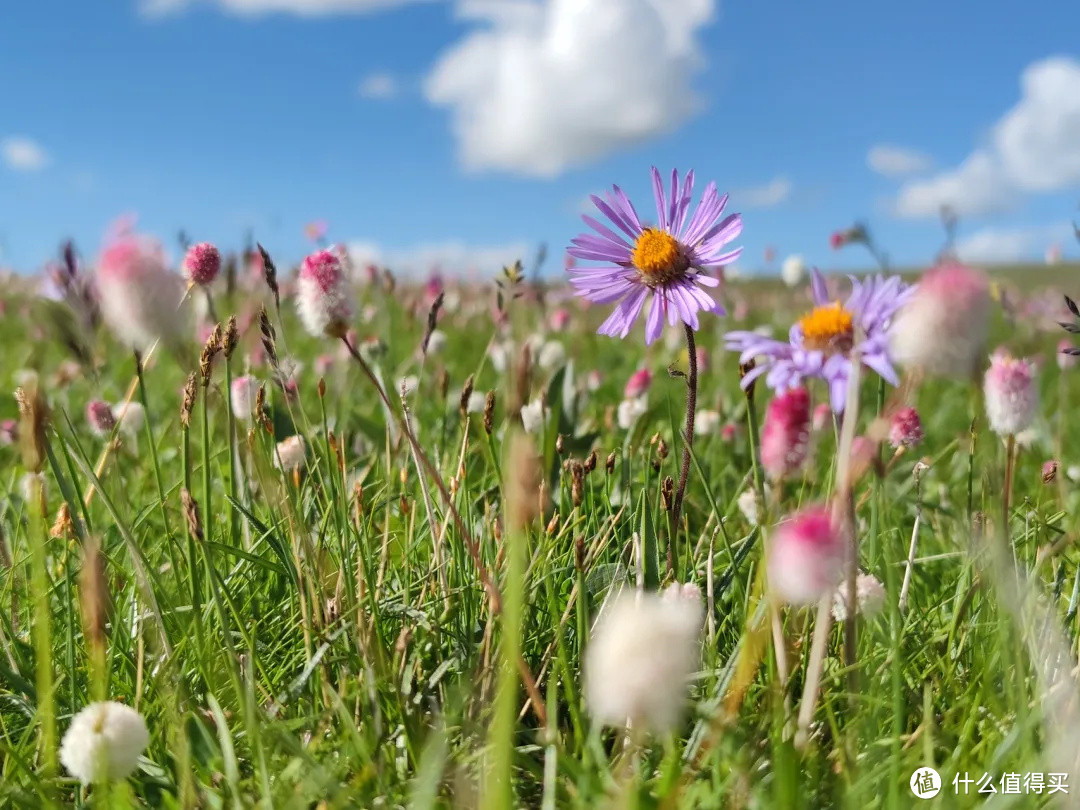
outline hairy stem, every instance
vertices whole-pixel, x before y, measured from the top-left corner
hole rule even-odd
[[[689,372],[687,378],[687,404],[682,461],[672,513],[672,536],[669,542],[674,543],[679,530],[681,511],[691,464],[695,422],[698,376],[695,335],[691,326],[685,324],[685,331],[687,342]]]

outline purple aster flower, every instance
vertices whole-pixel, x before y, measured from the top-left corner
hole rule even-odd
[[[595,233],[583,234],[573,239],[567,254],[578,259],[605,263],[602,267],[568,267],[576,294],[595,303],[619,303],[597,333],[626,338],[651,294],[652,300],[646,319],[646,344],[650,344],[662,334],[664,317],[673,327],[680,321],[697,330],[699,310],[724,315],[724,309],[703,288],[717,288],[721,280],[713,275],[739,256],[742,248],[724,252],[724,247],[741,233],[742,217],[736,213],[718,221],[727,203],[727,195],[720,196],[714,183],[709,184],[692,216],[690,212],[694,180],[694,171],[688,172],[680,186],[678,171],[673,169],[667,195],[659,173],[654,166],[652,176],[658,221],[656,226],[643,224],[630,200],[617,185],[604,199],[594,195],[590,199],[621,234],[589,215],[582,218]]]
[[[819,377],[828,383],[832,408],[836,412],[844,411],[847,395],[847,384],[855,356],[892,385],[899,383],[889,355],[888,331],[893,317],[914,291],[914,287],[904,284],[898,276],[876,276],[863,281],[850,276],[852,291],[846,302],[830,301],[824,278],[815,268],[812,273],[812,289],[814,308],[791,327],[788,343],[747,331],[733,331],[725,335],[726,349],[740,352],[740,364],[756,358],[758,364],[741,380],[744,389],[762,374],[769,388],[782,392],[798,386],[807,378]]]

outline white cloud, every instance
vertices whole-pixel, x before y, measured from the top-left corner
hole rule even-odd
[[[492,276],[503,267],[519,259],[527,262],[536,254],[536,247],[523,242],[500,245],[476,245],[458,241],[427,243],[405,248],[386,248],[374,242],[355,239],[347,244],[348,252],[355,266],[360,267],[372,263],[387,267],[399,275],[423,276],[436,269],[448,275],[473,275]]]
[[[6,166],[16,171],[33,172],[45,168],[50,162],[50,157],[41,145],[32,139],[24,136],[9,136],[0,141],[0,158]]]
[[[901,177],[928,171],[932,164],[930,157],[922,153],[899,146],[888,144],[880,144],[872,147],[867,154],[867,165],[874,171],[887,177]]]
[[[425,81],[425,93],[430,103],[449,108],[462,163],[471,170],[495,169],[533,176],[555,176],[566,169],[673,130],[702,107],[690,84],[703,62],[695,37],[714,15],[714,0],[460,0],[460,14],[480,25],[440,57]]]
[[[216,5],[226,12],[243,16],[253,16],[270,13],[286,13],[302,16],[316,16],[346,13],[363,13],[416,2],[429,2],[432,0],[141,0],[140,10],[151,17],[180,11],[190,6],[206,4]]]
[[[788,178],[780,176],[775,178],[766,184],[734,190],[730,193],[732,204],[737,208],[768,208],[777,206],[789,199],[792,191],[792,183]]]
[[[1042,257],[1050,245],[1072,239],[1073,233],[1071,223],[1059,223],[1054,225],[1024,228],[986,228],[958,240],[955,248],[960,259],[966,262],[993,264]]]
[[[960,215],[979,215],[1007,208],[1023,195],[1058,191],[1080,185],[1080,62],[1066,57],[1052,57],[1026,67],[1021,77],[1022,97],[993,127],[986,145],[976,150],[958,167],[928,179],[909,182],[901,188],[894,207],[899,215],[912,218],[936,216],[943,205],[949,205]]]
[[[374,100],[386,100],[394,98],[399,90],[398,80],[392,75],[385,72],[378,72],[367,75],[361,81],[357,90],[362,98]]]

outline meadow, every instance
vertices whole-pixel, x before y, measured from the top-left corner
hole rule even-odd
[[[1080,692],[1077,687],[1080,438],[1067,417],[1080,399],[1080,380],[1059,345],[1072,318],[1062,294],[1080,295],[1080,267],[996,272],[979,368],[966,378],[923,378],[907,369],[896,387],[864,367],[836,414],[827,383],[806,381],[813,418],[796,438],[798,462],[774,476],[762,453],[775,393],[763,375],[744,391],[738,352],[725,349],[725,332],[768,328],[779,339],[814,306],[809,281],[729,281],[714,292],[728,315],[702,314],[696,329],[669,326],[647,347],[639,323],[625,340],[595,333],[613,307],[573,297],[559,267],[540,275],[532,257],[485,280],[399,279],[383,268],[350,267],[346,325],[311,335],[296,273],[253,251],[182,293],[190,321],[137,350],[106,302],[86,293],[91,269],[69,253],[44,296],[42,279],[7,279],[2,295],[0,378],[13,393],[2,400],[0,529],[0,807],[555,808],[850,808],[1075,806],[1080,800]],[[767,560],[791,518],[817,503],[834,509],[846,547],[843,575],[804,606],[778,597]],[[1031,425],[1004,438],[989,428],[982,375],[999,345],[1028,359],[1039,401]],[[687,644],[640,616],[641,635],[590,645],[626,593],[661,591],[700,610]],[[107,699],[134,708],[146,722],[147,744],[104,757],[64,736],[83,707]],[[936,768],[941,792],[921,803],[909,783],[915,771]],[[899,408],[915,407],[922,430],[891,442],[890,429]],[[694,443],[684,462],[687,391],[695,377]],[[866,600],[843,596],[858,572],[875,578]],[[843,301],[851,282],[829,275],[828,296]],[[73,774],[70,762],[86,760],[91,773]],[[128,757],[127,774],[107,773]],[[687,683],[679,671],[691,649]]]

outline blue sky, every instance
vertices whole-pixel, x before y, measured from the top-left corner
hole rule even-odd
[[[616,182],[649,206],[648,166],[695,168],[700,179],[715,179],[745,216],[743,269],[759,268],[766,245],[832,269],[867,266],[861,252],[829,250],[829,232],[864,218],[897,264],[928,262],[941,243],[935,211],[945,201],[962,211],[961,246],[973,261],[1038,257],[1055,241],[1072,257],[1080,252],[1070,232],[1080,193],[1080,6],[1048,0],[980,3],[976,13],[968,3],[726,2],[699,0],[122,0],[87,3],[39,0],[9,5],[0,21],[0,264],[30,271],[52,256],[61,237],[74,236],[85,254],[94,255],[108,222],[127,211],[171,246],[181,226],[194,238],[236,248],[248,228],[282,260],[297,260],[308,247],[302,228],[311,220],[327,220],[331,237],[397,266],[418,269],[432,260],[491,273],[502,260],[547,242],[555,271],[589,194]]]

